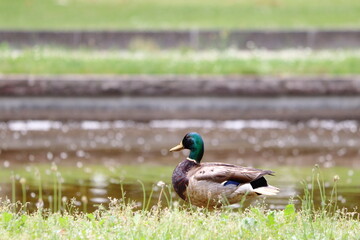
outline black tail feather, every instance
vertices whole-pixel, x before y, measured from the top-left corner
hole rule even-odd
[[[250,183],[253,189],[261,187],[265,187],[268,186],[266,179],[263,177],[260,178],[251,182]]]

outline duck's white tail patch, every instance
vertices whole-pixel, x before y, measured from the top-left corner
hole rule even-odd
[[[279,188],[274,187],[269,185],[270,186],[255,188],[253,191],[255,192],[262,195],[275,195],[279,192]]]

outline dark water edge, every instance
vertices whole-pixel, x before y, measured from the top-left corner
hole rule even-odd
[[[324,121],[290,122],[262,120],[258,121],[180,121],[170,120],[168,121],[154,121],[146,123],[117,121],[113,122],[101,122],[87,121],[83,122],[21,121],[0,123],[0,161],[1,171],[0,198],[11,198],[12,191],[11,182],[11,172],[15,172],[16,200],[22,201],[21,178],[26,179],[26,200],[31,202],[28,209],[34,209],[39,196],[34,169],[39,168],[42,175],[43,197],[46,207],[48,206],[49,196],[54,196],[51,166],[55,164],[61,176],[62,196],[68,200],[75,198],[75,204],[82,210],[85,196],[88,202],[86,211],[93,211],[100,204],[107,205],[109,197],[121,199],[121,184],[123,187],[127,198],[137,203],[141,209],[143,200],[143,190],[138,180],[144,184],[147,196],[153,191],[150,206],[158,202],[161,189],[158,183],[164,182],[169,185],[172,171],[176,164],[186,156],[187,152],[170,154],[167,149],[177,144],[187,131],[198,131],[204,138],[206,150],[203,161],[220,161],[275,170],[277,175],[268,179],[271,184],[281,188],[279,195],[266,198],[265,203],[271,209],[282,209],[289,203],[289,199],[293,198],[296,206],[301,207],[298,196],[302,196],[304,187],[300,182],[304,180],[309,181],[315,164],[319,165],[323,174],[326,191],[329,196],[333,185],[333,176],[340,175],[338,190],[338,206],[358,211],[358,200],[360,196],[359,125],[358,121]],[[320,196],[317,191],[313,199],[318,207],[320,204]],[[173,192],[172,197],[173,201],[183,204]],[[166,207],[166,200],[163,196],[162,202]]]
[[[137,41],[149,42],[159,48],[164,49],[180,48],[181,49],[208,49],[234,47],[241,49],[251,49],[255,46],[261,49],[277,49],[300,48],[325,49],[336,49],[341,48],[350,49],[359,47],[359,38],[360,32],[356,29],[340,29],[339,28],[323,30],[319,29],[283,30],[270,29],[248,30],[242,30],[238,29],[228,30],[219,29],[205,30],[198,29],[186,30],[166,30],[116,31],[112,30],[106,31],[89,30],[85,31],[81,30],[79,31],[71,30],[64,31],[28,30],[24,31],[20,30],[0,30],[0,41],[8,44],[13,47],[24,47],[44,45],[70,47],[85,47],[99,49],[128,49]]]

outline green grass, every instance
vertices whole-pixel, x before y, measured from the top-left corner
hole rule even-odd
[[[258,204],[245,209],[232,210],[228,208],[213,210],[194,208],[188,205],[179,205],[171,200],[171,195],[164,190],[164,198],[151,208],[144,208],[139,211],[135,202],[126,203],[125,199],[112,199],[107,209],[101,206],[93,213],[78,212],[70,201],[66,204],[62,210],[54,213],[42,208],[32,213],[28,213],[23,205],[17,203],[17,206],[5,200],[0,200],[0,233],[3,239],[358,239],[358,234],[360,230],[360,221],[359,214],[350,212],[346,209],[340,209],[336,208],[337,195],[336,190],[338,179],[333,180],[333,190],[330,196],[324,192],[324,182],[321,176],[322,174],[318,168],[314,168],[310,173],[310,178],[305,185],[301,208],[297,210],[291,202],[282,210],[268,210],[265,205]],[[314,191],[318,191],[324,204],[316,208],[313,201],[314,196]],[[324,175],[325,180],[328,175]],[[142,202],[146,204],[146,199]]]
[[[222,211],[206,211],[202,209],[193,210],[176,207],[159,210],[155,209],[150,211],[133,211],[131,205],[126,205],[113,201],[110,210],[102,210],[89,214],[46,214],[46,216],[40,211],[30,214],[16,214],[11,212],[8,205],[4,204],[0,209],[0,233],[3,239],[207,239],[330,239],[359,239],[360,223],[358,216],[350,213],[340,212],[332,216],[328,215],[324,216],[318,213],[310,214],[303,211],[296,212],[291,204],[283,211],[268,211],[261,207],[252,207],[242,212]]]
[[[193,1],[177,0],[170,1],[160,0],[15,0],[1,0],[0,5],[0,28],[7,29],[164,29],[213,28],[293,28],[316,27],[322,28],[339,27],[360,27],[360,1],[356,0],[271,0],[197,0]]]
[[[360,74],[360,51],[339,50],[335,51],[287,50],[273,52],[262,50],[245,51],[227,50],[212,50],[196,52],[188,50],[165,51],[154,49],[123,51],[109,50],[105,51],[93,50],[70,50],[55,48],[34,48],[19,50],[2,47],[0,51],[0,72],[4,74],[257,74],[261,75],[294,74],[298,75],[317,74],[330,74],[334,75],[345,74]]]
[[[330,198],[321,190],[325,183],[321,180],[319,171],[314,169],[310,182],[312,186],[309,190],[306,183],[305,194],[302,200],[302,208],[297,211],[292,203],[288,204],[283,210],[269,210],[263,205],[255,205],[245,209],[232,210],[228,208],[213,210],[192,207],[188,205],[180,206],[171,200],[171,196],[166,198],[165,202],[159,201],[154,207],[137,210],[136,203],[125,203],[125,199],[112,199],[107,210],[101,206],[94,213],[79,213],[69,201],[61,212],[52,213],[41,208],[30,214],[22,204],[13,205],[8,201],[0,201],[0,234],[5,239],[125,239],[357,239],[360,228],[359,214],[350,212],[346,209],[339,210],[336,206],[336,179]],[[323,204],[320,208],[315,208],[313,203],[314,189],[317,184]],[[167,195],[165,190],[163,195]]]

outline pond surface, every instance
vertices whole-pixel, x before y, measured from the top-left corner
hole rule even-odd
[[[132,200],[141,207],[143,203],[143,184],[151,205],[157,203],[160,197],[166,206],[166,199],[161,191],[162,181],[166,184],[165,191],[176,202],[182,203],[169,186],[172,172],[176,165],[187,156],[188,151],[169,153],[168,149],[179,143],[185,134],[190,131],[197,131],[202,135],[205,143],[205,153],[203,161],[218,161],[274,170],[277,176],[267,178],[269,183],[282,189],[277,196],[259,199],[272,209],[281,209],[293,198],[296,205],[301,204],[297,197],[303,195],[304,181],[310,182],[314,165],[319,164],[326,191],[330,193],[334,183],[333,179],[335,175],[339,176],[337,197],[339,206],[358,211],[360,195],[360,136],[359,123],[355,121],[344,121],[340,122],[311,120],[306,122],[291,122],[260,120],[215,121],[179,120],[163,120],[143,123],[126,121],[102,122],[91,121],[75,122],[37,121],[13,121],[0,123],[0,197],[30,202],[29,208],[34,209],[41,193],[46,207],[54,204],[54,197],[60,206],[64,201],[74,198],[74,203],[81,209],[92,211],[100,204],[107,205],[109,198],[122,198],[122,187],[128,200]],[[321,198],[316,191],[315,200],[318,205]]]

